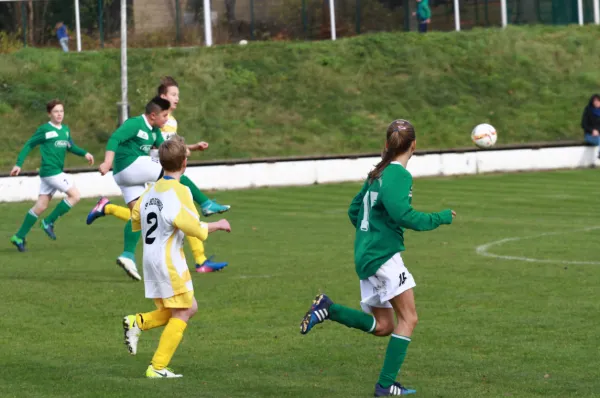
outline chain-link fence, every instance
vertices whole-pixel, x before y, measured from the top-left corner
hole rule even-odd
[[[248,40],[318,40],[331,38],[330,0],[212,0],[209,11],[213,43],[220,44]],[[203,45],[205,41],[204,0],[127,0],[128,47],[184,46]],[[23,45],[59,48],[59,23],[63,22],[70,37],[69,47],[75,49],[75,2],[71,0],[0,1],[0,51],[11,45]],[[335,0],[336,37],[345,37],[372,32],[418,30],[418,23],[414,14],[417,7],[417,0]],[[119,45],[120,13],[120,0],[79,0],[82,48],[86,50]],[[566,24],[578,22],[577,0],[507,0],[508,24]],[[501,25],[501,0],[459,0],[460,29]],[[428,0],[431,13],[429,30],[448,31],[455,29],[455,0]],[[593,21],[593,0],[582,0],[585,23]]]

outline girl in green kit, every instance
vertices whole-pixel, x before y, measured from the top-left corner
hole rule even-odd
[[[46,107],[50,121],[39,127],[34,134],[25,144],[18,156],[16,164],[11,171],[10,176],[18,176],[26,157],[33,148],[39,145],[41,154],[41,165],[39,171],[41,183],[38,199],[33,208],[29,210],[18,232],[11,237],[11,242],[21,252],[25,251],[25,237],[40,216],[47,208],[55,192],[59,191],[66,194],[66,198],[58,204],[49,216],[41,221],[41,227],[50,238],[55,241],[54,224],[57,219],[68,212],[80,199],[80,194],[74,184],[71,176],[63,172],[65,156],[67,151],[86,158],[91,166],[95,160],[91,154],[75,145],[71,137],[69,127],[62,124],[64,116],[64,106],[60,100],[51,100]]]
[[[362,312],[334,303],[326,294],[319,294],[302,320],[301,333],[306,334],[317,324],[327,319],[379,336],[391,336],[382,370],[375,386],[375,397],[415,394],[416,390],[405,388],[396,379],[405,357],[417,319],[413,289],[416,285],[413,277],[404,264],[401,255],[404,250],[404,229],[422,231],[432,230],[443,224],[451,224],[456,214],[451,209],[436,213],[422,213],[412,209],[412,177],[406,167],[416,148],[415,129],[408,121],[399,119],[388,125],[385,147],[381,161],[369,174],[360,192],[353,200],[349,209],[349,217],[356,230],[354,254],[356,271],[360,280]]]

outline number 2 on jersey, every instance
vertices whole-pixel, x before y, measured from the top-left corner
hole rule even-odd
[[[378,196],[378,192],[367,191],[363,198],[363,218],[360,227],[361,231],[369,231],[370,226],[369,222],[370,210],[375,204]]]
[[[158,226],[158,218],[156,213],[152,212],[148,213],[148,214],[146,219],[147,223],[151,225],[146,234],[145,239],[145,243],[147,244],[151,244],[155,241],[156,237],[150,236],[154,233]]]

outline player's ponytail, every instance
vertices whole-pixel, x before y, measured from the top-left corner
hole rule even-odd
[[[410,122],[402,119],[399,119],[394,121],[388,126],[386,134],[386,143],[382,155],[382,159],[368,175],[370,182],[381,177],[383,170],[399,155],[408,151],[416,138],[414,128]]]

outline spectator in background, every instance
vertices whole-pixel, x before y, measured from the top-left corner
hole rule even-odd
[[[584,136],[585,142],[591,145],[600,146],[600,94],[594,94],[590,99],[588,104],[583,111],[581,126],[584,132]]]
[[[69,38],[69,37],[66,25],[61,21],[56,24],[56,32],[57,38],[64,52],[69,52],[68,44]]]
[[[428,26],[430,22],[431,15],[431,11],[429,5],[429,0],[417,0],[417,11],[412,15],[415,16],[415,14],[419,23],[419,33],[426,33],[428,29]]]

